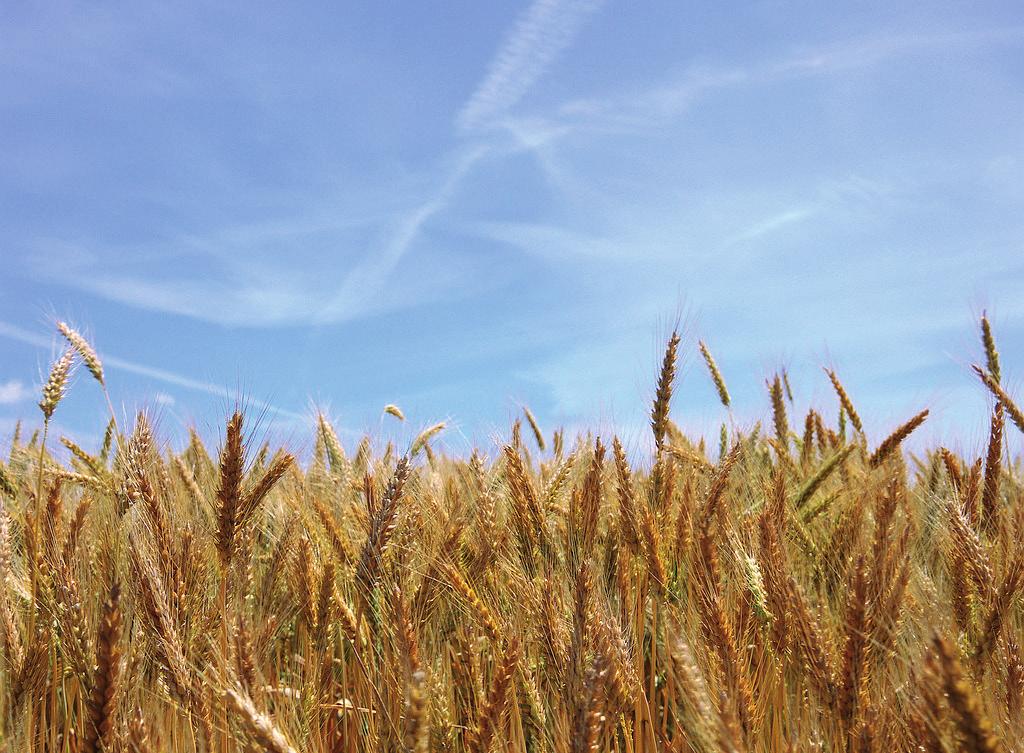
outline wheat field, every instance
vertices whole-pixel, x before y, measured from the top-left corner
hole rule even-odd
[[[507,440],[458,458],[434,448],[443,424],[428,428],[407,448],[376,450],[369,436],[347,454],[327,418],[318,417],[312,459],[300,465],[286,450],[255,445],[246,415],[231,414],[216,449],[195,436],[181,453],[162,444],[143,413],[130,426],[116,420],[101,359],[80,333],[60,322],[68,348],[54,364],[41,393],[39,432],[16,431],[0,471],[1,750],[93,753],[441,751],[460,753],[719,751],[994,751],[1020,749],[1024,738],[1024,621],[1020,601],[1024,564],[1024,478],[1003,433],[1024,429],[1024,415],[1004,389],[992,330],[983,316],[976,383],[993,403],[985,457],[963,457],[941,446],[911,454],[902,444],[928,417],[923,410],[874,446],[866,438],[858,407],[834,370],[822,376],[834,390],[834,404],[799,411],[784,371],[767,380],[771,425],[743,430],[727,419],[713,449],[681,432],[670,416],[681,339],[673,333],[657,370],[647,450],[628,453],[616,436],[546,434],[528,409]],[[86,369],[112,414],[101,448],[83,448],[50,430],[73,368]],[[730,394],[709,348],[696,345],[729,417]]]

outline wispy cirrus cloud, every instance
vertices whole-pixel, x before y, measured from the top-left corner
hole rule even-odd
[[[916,54],[948,54],[1020,44],[1024,39],[1024,25],[906,35],[877,33],[852,37],[831,43],[808,45],[766,58],[733,65],[698,65],[670,75],[645,87],[610,92],[604,95],[572,98],[550,110],[523,114],[495,113],[494,124],[508,130],[524,148],[539,148],[583,132],[611,135],[659,128],[679,118],[704,97],[714,93],[744,87],[767,86],[791,80],[831,76],[875,67],[901,57]]]
[[[810,207],[798,207],[785,210],[756,223],[750,227],[725,241],[725,245],[729,246],[740,242],[754,240],[785,227],[799,223],[813,216],[817,209]]]
[[[508,112],[572,42],[586,18],[602,4],[599,0],[535,0],[523,13],[495,54],[488,71],[461,109],[457,120],[460,144],[441,159],[438,178],[421,180],[433,187],[422,195],[406,197],[406,208],[392,207],[390,213],[364,217],[354,222],[341,222],[323,213],[217,228],[205,233],[188,232],[171,241],[106,254],[47,240],[37,241],[38,257],[47,259],[31,269],[35,277],[75,287],[118,303],[234,326],[257,327],[303,324],[337,324],[408,306],[438,292],[427,290],[394,292],[387,286],[395,269],[417,245],[430,222],[449,209],[466,177],[489,155],[510,151],[503,139],[471,137],[466,133]],[[109,265],[109,257],[143,256],[159,261],[203,253],[209,266],[202,274],[185,263],[173,265],[174,274],[155,273],[147,267],[133,272],[130,264]],[[307,254],[310,242],[316,249],[330,243],[330,231],[334,229],[335,254],[321,253],[329,261],[321,270],[314,265],[281,266],[281,255]],[[355,227],[383,240],[368,252],[355,251],[365,240],[348,232]],[[521,151],[524,145],[514,144],[511,151]]]
[[[46,274],[47,278],[73,285],[80,289],[107,299],[142,309],[182,315],[230,326],[268,326],[306,321],[311,314],[309,290],[286,282],[275,285],[251,277],[239,279],[231,275],[219,277],[195,277],[147,276],[143,273],[134,274],[91,265],[73,276],[66,269]]]
[[[265,227],[186,233],[156,249],[172,255],[178,244],[218,257],[213,269],[198,271],[183,263],[168,270],[111,261],[129,252],[113,252],[86,266],[47,264],[67,284],[122,303],[230,326],[261,327],[348,322],[421,303],[427,283],[399,291],[393,290],[397,268],[429,268],[439,245],[432,231],[466,233],[486,243],[527,252],[549,267],[595,261],[588,274],[598,279],[616,276],[627,282],[658,270],[656,283],[682,279],[690,267],[735,244],[743,251],[814,231],[816,225],[838,224],[849,203],[856,203],[855,189],[843,188],[831,199],[811,181],[787,176],[785,191],[755,199],[722,191],[708,199],[667,195],[685,182],[685,175],[673,184],[638,168],[636,183],[611,190],[605,166],[588,170],[582,163],[604,162],[630,151],[641,157],[651,133],[676,134],[678,125],[707,105],[726,99],[734,103],[779,84],[837,77],[913,54],[941,55],[1020,41],[1020,28],[910,35],[874,34],[833,43],[781,48],[760,58],[722,56],[716,64],[693,66],[641,87],[624,87],[613,78],[597,96],[574,96],[556,107],[531,111],[523,99],[568,48],[601,3],[582,0],[534,0],[509,29],[470,96],[455,111],[454,144],[446,155],[415,167],[414,187],[404,186],[382,212],[367,218],[360,237],[334,224],[331,211],[282,216]],[[451,221],[454,214],[477,201],[464,188],[480,179],[501,188],[519,154],[532,152],[549,179],[551,205],[567,205],[565,212],[506,212],[509,201]],[[312,241],[326,264],[286,263]],[[649,321],[650,309],[639,306],[633,321]],[[666,298],[651,295],[652,305],[664,307]],[[682,148],[669,158],[686,162]],[[668,163],[667,153],[657,153],[653,160]],[[517,202],[526,193],[517,185]]]
[[[605,269],[634,268],[627,278],[635,280],[655,264],[663,277],[668,269],[679,275],[692,265],[720,259],[743,258],[741,254],[769,236],[789,232],[805,235],[833,226],[877,222],[885,206],[904,201],[914,187],[893,185],[886,177],[854,174],[829,179],[792,179],[786,186],[762,185],[710,192],[681,201],[644,187],[638,197],[591,196],[574,210],[575,217],[557,222],[505,221],[477,221],[461,223],[458,230],[470,237],[496,242],[554,266],[570,267],[581,262],[598,263]]]
[[[391,231],[389,241],[377,253],[369,255],[345,275],[342,284],[315,316],[316,323],[328,323],[348,320],[381,307],[382,292],[390,275],[418,238],[427,222],[446,208],[466,175],[490,151],[486,145],[474,145],[458,155],[447,175],[433,194],[400,217]]]
[[[101,352],[101,357],[105,367],[138,375],[152,380],[184,389],[231,400],[239,399],[239,392],[220,385],[196,379],[168,370],[139,363]],[[51,349],[55,340],[32,332],[7,322],[0,321],[0,337],[24,343],[38,348]],[[255,398],[246,398],[246,404],[267,411],[276,416],[299,420],[306,420],[309,415],[281,408]],[[157,400],[166,405],[166,400]]]
[[[514,106],[529,90],[564,50],[570,46],[588,16],[600,7],[600,0],[535,0],[521,16],[494,57],[485,76],[457,116],[457,125],[465,130],[488,124]]]
[[[523,97],[561,53],[570,46],[586,18],[601,6],[600,0],[535,0],[517,22],[495,55],[486,74],[458,114],[456,124],[463,132],[487,125],[495,118],[503,115]],[[457,150],[450,166],[433,193],[397,219],[385,246],[367,257],[355,268],[347,273],[340,287],[316,317],[318,323],[347,320],[372,309],[389,276],[413,246],[430,220],[444,211],[454,199],[461,184],[475,166],[488,155],[506,148],[487,141],[475,141]]]

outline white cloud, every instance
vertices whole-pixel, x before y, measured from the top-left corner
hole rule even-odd
[[[152,399],[156,404],[167,406],[172,406],[176,403],[175,398],[166,392],[159,391],[153,394]]]
[[[0,404],[5,405],[13,405],[27,400],[33,396],[33,391],[21,381],[12,379],[5,382],[0,382]]]
[[[586,19],[601,4],[595,0],[535,0],[521,16],[491,62],[488,72],[459,114],[457,121],[461,128],[466,129],[484,125],[516,104],[553,62],[572,42]]]

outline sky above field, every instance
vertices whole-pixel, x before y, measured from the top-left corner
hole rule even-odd
[[[798,406],[838,410],[820,366],[837,368],[875,440],[925,405],[934,411],[921,436],[974,451],[984,439],[989,402],[968,368],[979,356],[975,319],[986,308],[994,320],[1010,391],[1024,397],[1024,18],[1020,3],[860,2],[641,3],[547,0],[531,2],[161,3],[4,3],[0,17],[0,431],[21,417],[38,423],[37,389],[55,349],[52,320],[64,317],[90,336],[107,362],[111,392],[119,412],[148,407],[171,438],[192,422],[211,437],[239,396],[263,416],[260,431],[303,448],[313,406],[327,410],[349,444],[365,429],[405,439],[438,419],[450,421],[442,441],[457,451],[502,435],[522,404],[530,405],[545,428],[589,424],[643,447],[644,416],[665,337],[678,319],[686,335],[673,417],[684,427],[716,434],[723,418],[747,427],[768,414],[764,378],[782,366],[791,373]],[[102,431],[106,406],[83,370],[55,417],[59,430],[93,443]],[[735,397],[732,417],[725,415],[696,353],[696,338],[707,340]],[[403,428],[380,412],[396,402],[409,418]]]

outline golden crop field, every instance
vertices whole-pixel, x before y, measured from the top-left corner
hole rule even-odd
[[[828,370],[835,403],[816,409],[800,407],[783,372],[768,379],[772,426],[743,430],[728,424],[711,452],[672,423],[672,399],[681,340],[673,333],[655,380],[649,451],[628,454],[615,436],[547,434],[528,410],[507,441],[457,458],[435,448],[442,424],[425,430],[409,447],[374,451],[371,437],[347,454],[327,418],[317,420],[313,457],[301,465],[285,450],[256,445],[242,412],[229,416],[218,447],[205,446],[195,434],[184,452],[170,451],[141,413],[130,426],[116,420],[100,357],[78,332],[60,323],[68,348],[53,366],[40,397],[41,429],[16,433],[0,470],[1,750],[42,752],[445,751],[456,753],[719,751],[993,751],[1019,749],[1024,736],[1024,620],[1020,598],[1024,573],[1024,473],[1006,447],[1004,432],[1024,430],[1024,416],[1003,386],[992,330],[983,317],[975,384],[993,404],[985,457],[963,457],[941,446],[911,454],[902,443],[928,416],[922,411],[874,446],[865,436],[856,397]],[[84,448],[50,430],[74,367],[86,370],[112,415],[101,447]],[[706,344],[696,345],[725,407],[729,390]]]

